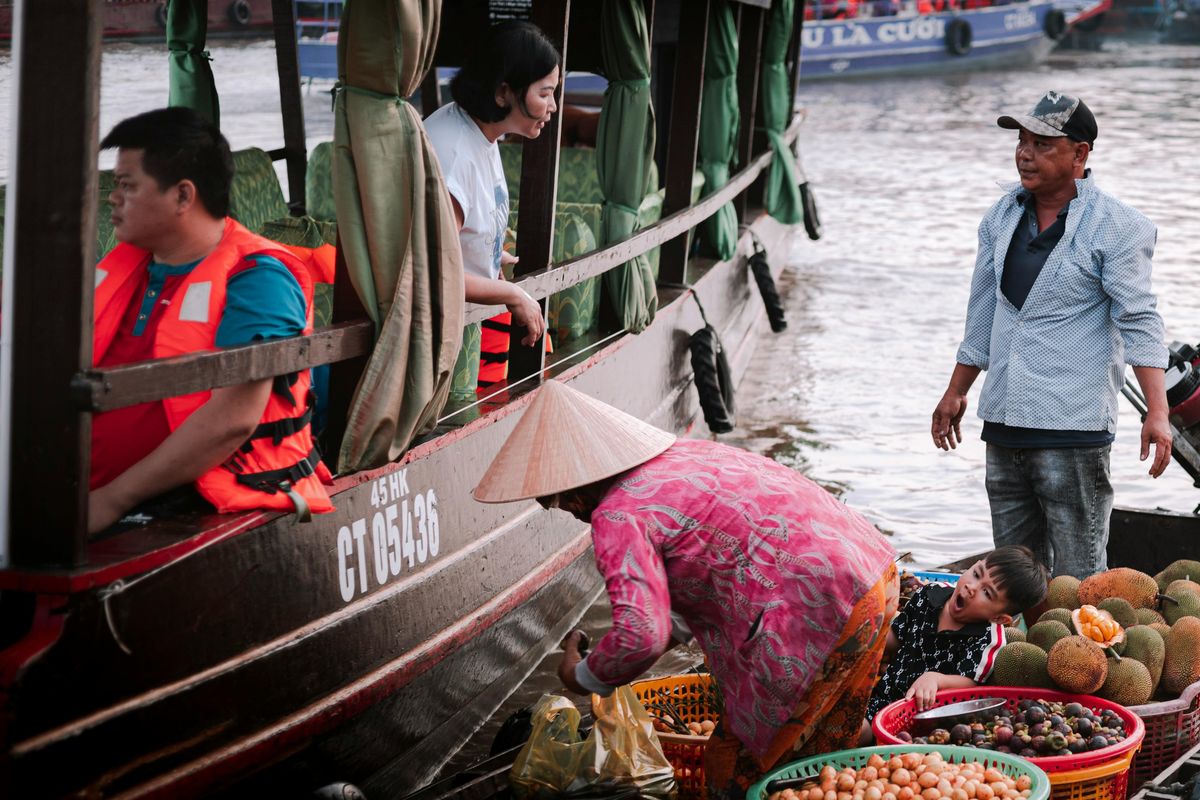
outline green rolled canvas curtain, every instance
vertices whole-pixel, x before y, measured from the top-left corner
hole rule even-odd
[[[206,45],[208,0],[172,0],[168,3],[166,32],[169,63],[169,105],[188,107],[202,114],[219,127],[219,102]]]
[[[704,196],[709,195],[726,185],[735,154],[740,114],[736,82],[738,43],[733,11],[728,0],[714,0],[710,4],[709,35],[705,61],[699,136],[699,167],[705,177]],[[737,216],[732,203],[727,203],[703,224],[703,239],[721,260],[730,259],[735,252],[737,239]]]
[[[763,41],[760,97],[763,125],[773,152],[772,160],[766,174],[764,196],[767,213],[782,223],[795,224],[802,220],[802,207],[798,185],[798,172],[794,154],[784,140],[784,133],[792,115],[793,100],[789,92],[789,77],[784,63],[793,28],[795,0],[775,0],[770,9]]]
[[[342,13],[338,43],[339,83],[335,103],[333,178],[339,238],[351,281],[378,332],[376,343],[353,400],[338,461],[340,471],[373,468],[399,457],[416,435],[432,430],[447,399],[463,329],[464,293],[462,260],[456,224],[440,168],[416,110],[402,98],[411,95],[431,66],[440,22],[441,0],[348,0]]]
[[[647,192],[655,141],[655,130],[649,83],[650,69],[650,38],[642,0],[604,0],[600,29],[602,61],[608,85],[605,91],[597,135],[596,166],[604,199],[601,221],[601,245],[627,238],[637,227],[638,208]],[[657,307],[655,280],[650,263],[644,254],[606,273],[604,277],[605,294],[622,326],[635,333],[645,329],[653,320]]]

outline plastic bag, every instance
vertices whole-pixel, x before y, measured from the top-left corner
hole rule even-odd
[[[596,721],[588,738],[581,740],[579,733],[580,714],[571,702],[562,696],[544,695],[535,706],[532,715],[533,734],[520,752],[510,774],[510,787],[516,798],[572,798],[578,800],[593,798],[675,798],[676,792],[673,767],[663,754],[649,716],[629,686],[621,686],[607,698],[595,698]]]

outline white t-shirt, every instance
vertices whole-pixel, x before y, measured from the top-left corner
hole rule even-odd
[[[464,221],[460,236],[465,272],[494,279],[500,275],[501,255],[509,212],[509,198],[498,147],[487,139],[471,117],[455,103],[451,102],[439,108],[424,121],[425,128],[440,162],[448,190],[462,208]]]

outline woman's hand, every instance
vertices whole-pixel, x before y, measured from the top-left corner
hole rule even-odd
[[[581,644],[586,641],[586,636],[581,630],[576,630],[567,636],[562,645],[564,653],[558,669],[558,674],[562,683],[566,688],[574,693],[582,695],[590,694],[577,681],[575,677],[576,667],[584,656],[581,650]]]
[[[527,331],[525,337],[521,340],[521,344],[528,347],[540,343],[545,331],[545,322],[543,318],[540,304],[521,288],[513,284],[507,284],[511,291],[511,300],[505,304],[512,315],[512,323],[514,327],[518,326],[525,327]]]

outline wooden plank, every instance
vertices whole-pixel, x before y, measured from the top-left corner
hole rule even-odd
[[[785,62],[787,65],[789,77],[789,96],[792,100],[792,108],[795,107],[796,94],[798,85],[803,24],[806,0],[796,0],[791,37]]]
[[[441,104],[440,88],[438,82],[436,65],[431,67],[422,80],[420,85],[421,99],[421,117],[427,117],[439,108]]]
[[[667,158],[664,180],[665,193],[663,215],[668,216],[688,207],[691,199],[692,179],[696,163],[705,56],[708,32],[709,0],[695,0],[684,13],[680,12],[678,44],[676,51],[672,96],[671,120],[668,135]],[[684,234],[664,244],[660,256],[660,283],[671,284],[685,282],[688,236]]]
[[[69,389],[73,375],[91,364],[95,249],[98,188],[97,159],[99,107],[100,41],[103,8],[100,0],[25,0],[15,12],[23,17],[14,51],[19,75],[16,146],[10,161],[15,179],[10,187],[15,213],[12,248],[14,263],[8,266],[15,302],[5,313],[12,315],[12,386],[10,512],[11,562],[18,567],[74,567],[86,562],[86,526],[91,417],[75,408]]]
[[[752,160],[757,140],[764,138],[757,134],[758,126],[757,115],[761,68],[762,43],[766,14],[761,8],[747,5],[739,9],[739,56],[737,77],[740,114],[740,121],[737,150],[737,163],[744,165]],[[758,203],[750,203],[751,194],[749,190],[738,195],[734,200],[735,211],[740,222],[747,221],[747,208],[761,206],[761,187]]]
[[[272,0],[273,26],[282,117],[290,199],[289,206],[294,214],[304,214],[306,202],[306,142],[296,40],[296,30],[292,0]]]
[[[551,263],[554,229],[562,113],[555,113],[538,138],[525,140],[523,147],[517,239],[517,253],[520,261],[514,274],[518,277],[546,267]],[[530,19],[554,41],[561,43],[562,64],[567,65],[567,47],[570,0],[533,0]],[[520,341],[527,329],[514,327],[510,342],[508,380],[510,384],[527,376],[540,373],[544,364],[544,347],[541,341],[531,347],[522,346]],[[557,99],[560,109],[562,105],[562,81],[560,81]],[[543,317],[548,309],[544,297],[541,301]]]
[[[85,370],[71,382],[79,408],[92,411],[106,411],[131,405],[275,376],[362,356],[371,351],[373,324],[366,320],[331,325],[310,335],[252,344],[239,347],[142,362],[101,370]]]
[[[330,467],[336,470],[335,460],[343,438],[350,407],[356,392],[358,383],[368,361],[368,353],[332,364],[330,369],[329,394],[325,428],[320,437],[320,445],[323,452],[330,455]],[[367,314],[350,279],[339,239],[336,254],[333,304],[331,318],[334,325],[367,319]],[[375,334],[372,325],[371,336],[373,340]]]
[[[770,150],[757,155],[752,162],[732,177],[728,183],[717,192],[704,198],[696,204],[663,218],[654,226],[637,231],[632,235],[601,250],[592,252],[523,278],[518,284],[535,298],[542,298],[570,287],[596,276],[653,248],[678,237],[715,213],[718,209],[757,179],[770,163],[772,155]],[[486,306],[468,303],[466,311],[465,325],[481,321],[503,310],[498,306]],[[797,116],[785,134],[786,141],[792,142],[798,134],[801,118]]]

